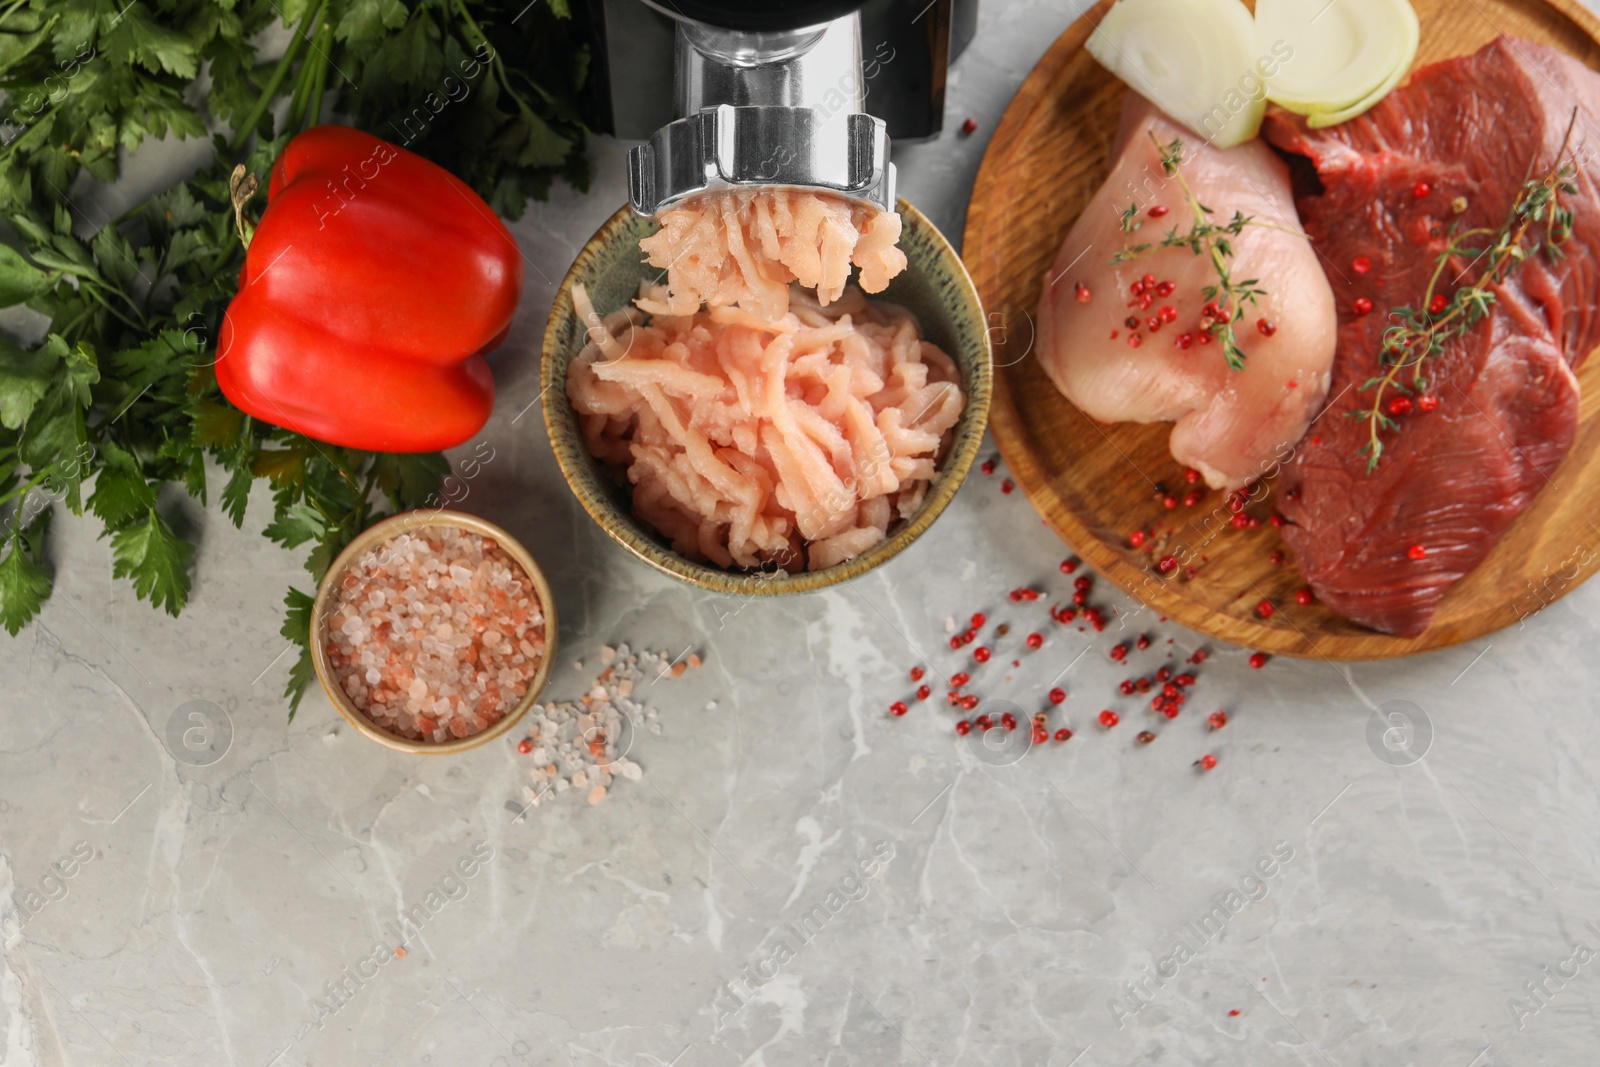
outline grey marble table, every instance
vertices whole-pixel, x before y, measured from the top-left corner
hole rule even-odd
[[[1004,592],[1027,582],[1066,589],[1056,564],[1068,553],[1017,494],[976,473],[932,532],[890,565],[844,588],[793,600],[736,606],[677,585],[631,560],[580,511],[553,462],[538,409],[538,344],[555,284],[584,239],[624,198],[621,147],[597,143],[599,179],[588,197],[561,190],[514,227],[530,265],[521,313],[496,365],[502,396],[485,438],[493,448],[462,504],[518,533],[550,571],[564,627],[551,697],[583,693],[607,644],[702,653],[705,667],[643,688],[661,731],[638,730],[631,753],[646,771],[592,808],[570,793],[524,811],[529,765],[505,741],[455,759],[402,759],[350,731],[318,693],[286,724],[279,603],[300,562],[257,535],[268,516],[259,492],[242,533],[213,510],[184,509],[201,543],[192,606],[175,621],[136,601],[85,524],[56,524],[56,590],[40,621],[0,648],[0,1064],[33,1065],[508,1067],[512,1065],[1161,1064],[1471,1067],[1595,1063],[1600,1030],[1600,728],[1596,728],[1599,583],[1488,639],[1407,661],[1350,665],[1280,659],[1252,671],[1245,651],[1204,642],[1107,593],[1117,626],[1156,635],[1139,668],[1153,670],[1164,651],[1212,648],[1188,709],[1148,748],[1133,743],[1146,711],[1107,700],[1124,671],[1106,657],[1107,639],[1059,628],[1040,652],[998,656],[982,688],[1031,712],[1060,675],[1077,738],[1015,760],[955,742],[948,713],[923,703],[902,720],[884,714],[914,664],[950,673],[945,620],[977,610],[1022,619]],[[951,78],[949,126],[973,116],[979,132],[897,150],[903,192],[955,236],[985,139],[1026,70],[1075,13],[1064,4],[985,2],[979,39]],[[129,183],[154,182],[190,150],[175,144],[135,161]],[[210,716],[207,754],[183,744],[195,708]],[[1384,741],[1385,714],[1408,707],[1410,727]],[[1107,733],[1092,718],[1110,705],[1127,721]],[[1233,718],[1212,736],[1203,715],[1217,707]],[[1191,766],[1207,750],[1221,761],[1209,774]]]

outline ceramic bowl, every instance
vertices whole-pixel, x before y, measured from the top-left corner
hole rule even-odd
[[[502,528],[475,516],[446,509],[423,509],[399,513],[375,523],[352,541],[329,568],[320,585],[311,614],[311,646],[314,669],[321,686],[340,714],[361,734],[392,749],[420,755],[441,755],[458,753],[477,747],[508,733],[535,702],[547,680],[556,655],[557,618],[553,596],[545,576],[525,547]],[[344,574],[367,549],[402,534],[427,527],[453,527],[494,539],[530,578],[544,611],[545,652],[525,695],[503,718],[477,734],[444,742],[425,742],[400,737],[379,726],[358,709],[338,685],[326,656],[327,622],[335,610],[335,593]]]
[[[583,349],[587,329],[574,310],[573,286],[583,283],[596,309],[604,314],[626,305],[636,294],[641,280],[662,281],[664,272],[649,265],[637,246],[658,227],[624,207],[606,221],[585,245],[565,277],[555,298],[543,345],[543,405],[547,429],[560,468],[585,509],[611,537],[645,562],[697,588],[743,595],[773,595],[817,590],[864,574],[897,555],[923,534],[949,503],[968,474],[980,448],[988,415],[992,383],[990,339],[981,301],[958,254],[925,216],[902,199],[897,206],[904,223],[899,245],[908,257],[908,267],[877,297],[904,306],[917,317],[926,339],[946,350],[960,369],[967,404],[921,508],[886,538],[856,558],[822,570],[772,574],[728,570],[679,555],[649,525],[633,515],[627,490],[588,452],[564,386],[570,361]]]

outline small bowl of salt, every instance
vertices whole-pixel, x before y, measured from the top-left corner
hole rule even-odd
[[[316,676],[335,707],[359,732],[393,749],[417,754],[447,754],[474,748],[506,733],[534,703],[549,674],[555,651],[555,607],[545,576],[525,548],[500,527],[464,512],[429,509],[401,513],[380,521],[359,535],[336,559],[321,583],[312,612],[311,649]]]

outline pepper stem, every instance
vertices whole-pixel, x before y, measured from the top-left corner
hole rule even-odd
[[[243,164],[238,164],[233,170],[230,179],[230,197],[234,210],[237,231],[244,246],[248,248],[255,230],[255,224],[244,217],[244,208],[259,189],[259,181],[253,173],[249,173]]]

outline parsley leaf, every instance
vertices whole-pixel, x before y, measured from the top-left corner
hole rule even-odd
[[[190,587],[188,569],[194,553],[193,546],[177,537],[166,522],[150,506],[145,508],[144,519],[115,532],[112,539],[113,557],[113,576],[129,578],[138,596],[176,616],[186,602]]]
[[[47,574],[30,556],[20,537],[12,537],[9,551],[0,562],[0,623],[10,635],[15,636],[25,624],[39,612],[43,599],[49,594],[52,584]]]
[[[146,480],[141,466],[132,454],[114,443],[106,442],[101,445],[102,466],[97,477],[94,490],[88,500],[89,509],[102,520],[108,529],[117,529],[148,511],[155,503],[156,493]]]
[[[254,476],[247,463],[240,465],[234,469],[222,492],[221,499],[224,511],[236,527],[242,528],[248,503],[249,495]]]
[[[143,4],[131,3],[118,16],[113,27],[101,36],[101,48],[108,62],[119,64],[137,63],[153,72],[166,72],[189,80],[198,72],[198,46],[193,37],[179,30],[161,25],[146,11]]]
[[[312,614],[314,607],[314,597],[291,586],[285,597],[285,617],[279,633],[284,637],[301,648],[296,661],[291,667],[284,695],[290,701],[289,720],[293,719],[306,692],[316,678],[309,646]]]
[[[10,307],[28,300],[49,288],[54,280],[51,276],[28,263],[16,250],[6,245],[0,245],[0,308]]]
[[[42,349],[29,352],[23,350],[8,338],[0,333],[0,425],[9,430],[19,429],[46,393],[52,381],[56,358]]]

